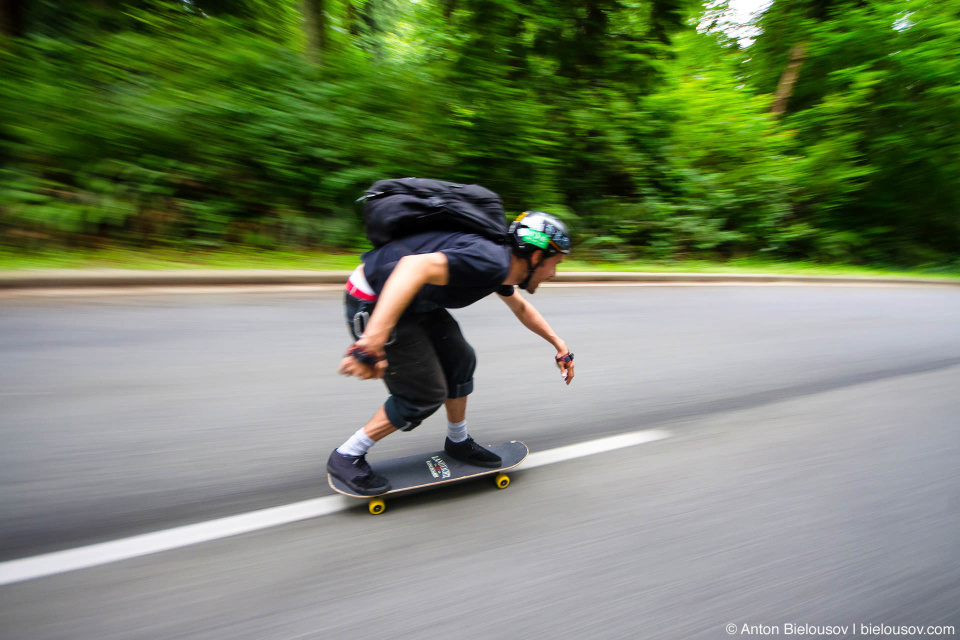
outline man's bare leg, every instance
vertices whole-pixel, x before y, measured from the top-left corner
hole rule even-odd
[[[372,446],[378,441],[397,430],[390,422],[382,405],[365,426],[360,429],[336,450],[343,455],[358,456],[365,455]]]
[[[460,398],[448,398],[444,404],[446,410],[448,422],[457,423],[464,421],[465,419],[467,400],[468,395]]]
[[[462,442],[468,438],[467,433],[467,395],[460,398],[447,398],[443,405],[447,411],[447,438],[452,442]]]
[[[375,442],[376,442],[398,430],[390,421],[382,405],[375,414],[363,428],[365,435]]]
[[[448,398],[444,403],[447,416],[447,437],[451,442],[458,443],[465,441],[468,437],[466,422],[466,413],[467,395],[459,398]]]

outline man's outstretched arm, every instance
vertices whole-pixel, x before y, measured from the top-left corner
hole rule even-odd
[[[557,351],[557,364],[568,386],[574,378],[574,364],[572,360],[567,361],[559,359],[570,354],[566,344],[554,331],[535,307],[528,301],[515,292],[512,296],[499,296],[525,327],[542,337],[554,346]]]

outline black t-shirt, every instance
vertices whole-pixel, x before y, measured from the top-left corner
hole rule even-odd
[[[505,296],[514,294],[513,285],[501,285],[508,274],[511,262],[511,251],[509,246],[498,244],[484,237],[474,234],[456,232],[439,231],[419,233],[396,240],[362,255],[365,277],[378,296],[388,278],[401,258],[407,255],[442,252],[448,259],[449,279],[447,286],[425,285],[411,303],[411,311],[422,312],[438,307],[449,308],[463,308],[495,292]]]

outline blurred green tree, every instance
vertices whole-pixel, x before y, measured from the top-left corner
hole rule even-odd
[[[763,29],[748,66],[751,83],[763,92],[773,91],[777,69],[782,69],[787,51],[800,42],[806,51],[802,74],[795,78],[788,104],[782,79],[778,93],[787,126],[796,130],[797,152],[804,157],[800,190],[795,207],[806,233],[796,235],[796,250],[842,260],[894,261],[907,263],[947,261],[960,250],[960,225],[957,175],[960,146],[956,124],[960,115],[960,94],[955,79],[960,71],[960,36],[956,6],[943,1],[891,2],[842,1],[810,3],[776,0],[760,22]]]
[[[547,207],[574,219],[584,247],[602,257],[757,254],[855,261],[946,264],[960,252],[960,86],[960,22],[955,4],[944,0],[776,0],[758,22],[763,32],[747,50],[710,22],[723,5],[699,6],[691,0],[110,0],[7,0],[0,9],[0,30],[7,46],[0,50],[0,240],[18,245],[118,243],[196,246],[351,246],[362,238],[352,202],[365,185],[385,176],[420,175],[482,183],[502,193],[509,211]]]

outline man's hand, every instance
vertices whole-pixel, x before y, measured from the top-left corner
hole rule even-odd
[[[343,375],[357,377],[365,380],[370,379],[382,379],[388,363],[384,361],[379,362],[374,365],[365,365],[356,360],[353,356],[345,356],[339,365],[338,372]]]
[[[358,350],[358,344],[354,344],[345,354],[338,368],[338,372],[343,375],[358,377],[362,379],[378,379],[383,377],[387,366],[387,362],[382,352],[378,354],[361,349]]]
[[[568,349],[564,349],[559,351],[556,357],[556,362],[561,374],[567,385],[571,383],[575,375],[574,368],[573,354]]]

